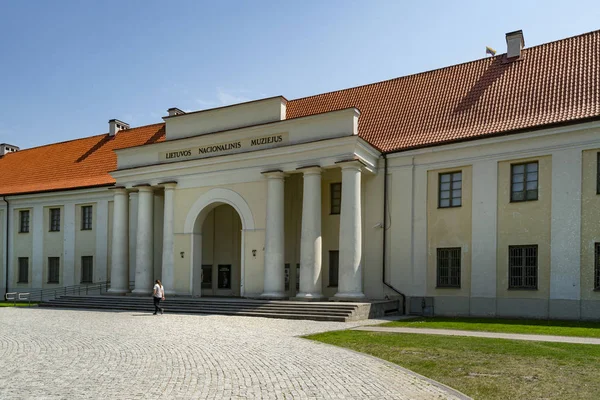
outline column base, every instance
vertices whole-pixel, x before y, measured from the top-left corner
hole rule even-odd
[[[112,295],[125,295],[129,293],[129,290],[127,289],[110,288],[109,290],[108,288],[107,294]]]
[[[136,296],[148,296],[152,294],[153,292],[152,290],[142,289],[134,289],[131,293],[131,295]]]
[[[329,300],[336,301],[342,301],[355,302],[367,299],[365,295],[361,292],[355,293],[357,292],[351,292],[349,293],[337,293]]]
[[[260,298],[263,299],[283,300],[288,298],[284,292],[266,292],[261,294]]]
[[[291,298],[290,299],[290,300],[299,301],[308,301],[306,302],[315,301],[327,301],[327,298],[320,293],[298,293],[295,297]]]

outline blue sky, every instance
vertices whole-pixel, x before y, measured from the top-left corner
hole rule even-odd
[[[458,4],[448,1],[333,0],[277,1],[245,0],[195,1],[113,0],[93,1],[16,1],[0,0],[0,141],[26,148],[108,132],[108,119],[117,118],[136,126],[159,122],[169,107],[197,110],[275,95],[292,99],[393,78],[485,57],[485,46],[491,46],[501,53],[506,51],[504,33],[523,28],[526,47],[600,29],[600,1],[463,1]]]

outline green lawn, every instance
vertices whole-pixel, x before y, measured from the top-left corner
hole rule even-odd
[[[0,307],[11,307],[15,306],[20,307],[25,307],[29,306],[29,303],[25,302],[26,303],[20,302],[16,302],[16,304],[11,301],[0,301]],[[31,305],[32,307],[38,304],[38,302],[31,302]]]
[[[525,320],[462,318],[444,318],[440,317],[430,318],[424,318],[420,317],[414,319],[385,323],[379,326],[386,327],[400,327],[465,330],[508,333],[535,334],[588,337],[600,338],[600,322],[564,321],[540,320]]]
[[[452,337],[433,335],[380,333],[357,331],[337,331],[308,336],[309,339],[352,349],[390,361],[454,388],[476,399],[560,399],[595,400],[600,399],[600,346],[557,343],[552,343],[464,337]]]

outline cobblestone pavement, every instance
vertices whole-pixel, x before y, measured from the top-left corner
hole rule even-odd
[[[156,316],[135,312],[109,312],[14,308],[2,308],[0,312],[0,399],[44,398],[135,399],[147,398],[250,399],[457,399],[460,394],[381,360],[347,350],[305,340],[295,336],[324,331],[350,328],[359,324],[285,320],[223,316],[171,315]]]

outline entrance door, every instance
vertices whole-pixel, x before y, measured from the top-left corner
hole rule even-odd
[[[236,297],[240,296],[241,268],[241,232],[242,228],[241,221],[237,212],[234,208],[228,205],[219,205],[208,214],[202,226],[202,253],[201,274],[196,275],[196,270],[193,275],[200,278],[201,296],[219,296]]]

